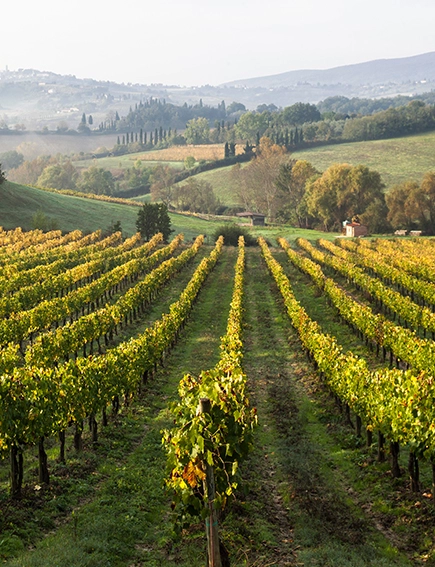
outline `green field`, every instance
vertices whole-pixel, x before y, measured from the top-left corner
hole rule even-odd
[[[128,154],[120,156],[98,158],[94,158],[83,160],[75,160],[74,163],[75,167],[82,169],[86,169],[92,166],[103,168],[111,171],[128,169],[133,167],[134,163],[145,153],[143,151],[138,153]],[[168,165],[175,169],[182,169],[184,166],[183,162],[151,160],[149,161],[141,161],[143,167],[154,167],[158,165]]]
[[[207,182],[211,184],[216,195],[225,206],[236,206],[240,205],[237,195],[238,190],[238,186],[233,177],[232,173],[233,165],[200,173],[193,177],[196,179]],[[180,182],[181,184],[185,182]]]
[[[424,174],[429,171],[435,171],[435,132],[400,138],[324,146],[295,152],[291,155],[295,159],[305,159],[312,163],[319,171],[324,171],[334,163],[347,163],[354,165],[362,164],[379,172],[387,188],[407,180],[412,180],[420,182]]]

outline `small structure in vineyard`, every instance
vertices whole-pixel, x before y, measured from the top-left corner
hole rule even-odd
[[[368,234],[368,230],[366,226],[358,222],[349,222],[345,221],[343,224],[343,232],[345,236],[350,237],[356,237],[365,236]]]
[[[250,218],[251,220],[251,225],[254,226],[265,226],[265,221],[266,215],[260,213],[252,212],[240,212],[242,213],[237,213],[237,216],[243,218]]]

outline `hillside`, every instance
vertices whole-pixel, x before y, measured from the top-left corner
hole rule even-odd
[[[291,155],[295,159],[305,159],[309,161],[320,171],[325,171],[332,163],[348,163],[352,165],[363,164],[379,172],[387,188],[407,180],[412,180],[420,182],[424,174],[429,171],[435,171],[435,160],[433,149],[435,142],[435,132],[412,136],[383,140],[369,141],[318,147],[296,152]]]
[[[409,82],[414,83],[424,81],[425,83],[435,81],[435,51],[424,54],[410,57],[391,59],[382,59],[356,64],[341,66],[324,70],[297,70],[279,74],[240,80],[229,82],[224,85],[253,88],[257,87],[274,88],[289,87],[303,83],[327,85],[341,84],[346,85],[384,85],[390,83],[402,84]]]
[[[129,236],[136,232],[137,207],[48,192],[36,188],[5,182],[0,187],[0,225],[7,229],[11,229],[19,226],[28,231],[32,228],[32,218],[37,213],[44,213],[49,220],[55,222],[57,227],[64,232],[78,229],[84,232],[90,232],[99,229],[106,231],[113,222],[120,221],[124,236]],[[200,233],[210,234],[215,228],[210,229],[210,223],[206,221],[175,214],[171,214],[172,228],[176,233],[184,232],[185,238],[189,240]]]

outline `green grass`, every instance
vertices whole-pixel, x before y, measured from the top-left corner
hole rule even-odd
[[[207,182],[211,184],[216,195],[225,206],[240,206],[239,200],[237,196],[239,189],[237,181],[233,177],[232,172],[233,166],[229,166],[221,168],[200,173],[192,177],[195,179]],[[178,184],[182,184],[186,182],[181,182]],[[246,164],[242,164],[243,167]]]
[[[36,188],[5,182],[0,187],[0,225],[6,229],[10,229],[20,226],[25,230],[33,229],[32,218],[38,211],[42,211],[49,219],[55,221],[59,229],[63,231],[69,231],[77,229],[87,232],[99,229],[106,230],[112,222],[120,220],[122,228],[127,236],[136,232],[135,222],[137,217],[137,209],[128,206],[43,191]]]
[[[295,152],[291,155],[295,159],[305,159],[312,163],[319,171],[324,171],[334,163],[348,163],[352,165],[362,164],[380,173],[387,189],[398,183],[408,180],[420,181],[426,172],[435,170],[435,161],[433,148],[435,144],[435,132],[406,137],[384,140],[350,143],[319,147]]]
[[[112,171],[117,170],[125,170],[133,167],[138,158],[144,155],[143,150],[142,152],[111,157],[95,158],[83,160],[78,160],[74,161],[75,168],[84,169],[94,166]],[[164,161],[157,160],[153,161],[145,161],[141,161],[142,167],[154,167],[158,165],[168,165],[175,169],[182,169],[184,166],[184,162]]]

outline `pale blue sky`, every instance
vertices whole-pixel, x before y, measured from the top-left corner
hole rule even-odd
[[[124,0],[115,4],[100,0],[77,0],[63,4],[58,0],[26,0],[5,3],[2,7],[2,31],[0,35],[0,69],[34,68],[96,79],[148,84],[153,83],[190,85],[217,84],[233,80],[273,74],[299,69],[321,69],[383,58],[402,57],[435,51],[435,2],[431,0],[294,0],[165,0]]]

